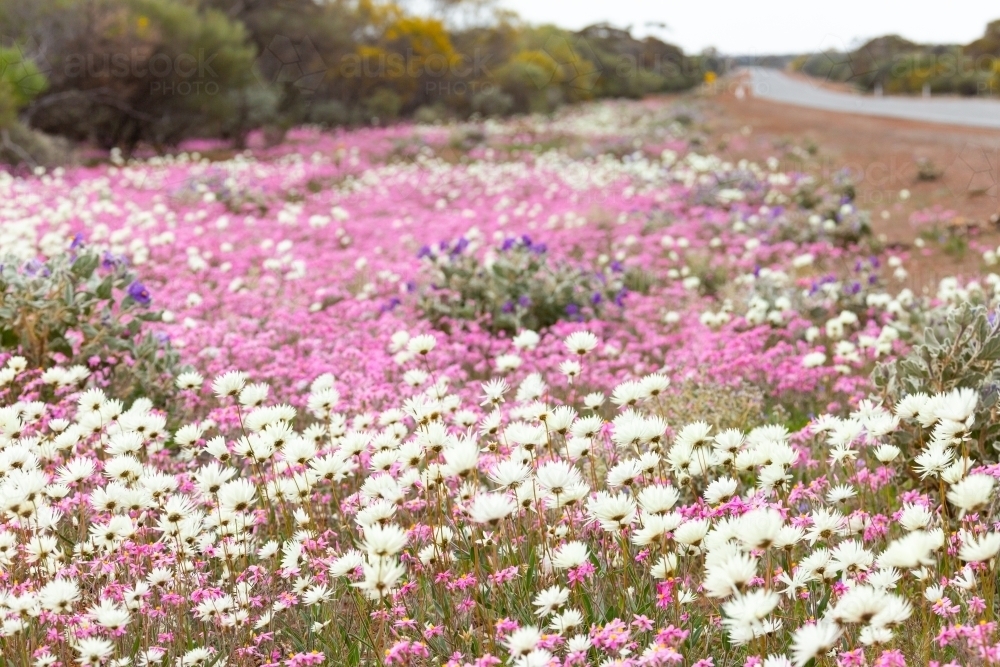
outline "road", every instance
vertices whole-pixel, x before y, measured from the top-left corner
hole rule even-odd
[[[947,124],[1000,129],[1000,101],[986,99],[945,97],[934,99],[906,97],[878,97],[832,91],[789,76],[777,70],[758,67],[748,67],[752,95],[756,97],[787,104],[823,110]]]

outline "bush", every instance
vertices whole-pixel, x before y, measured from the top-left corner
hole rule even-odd
[[[54,166],[64,164],[72,160],[72,145],[62,137],[55,137],[33,130],[22,124],[16,122],[10,126],[0,130],[0,162],[15,165],[26,164],[30,166]]]
[[[342,102],[335,100],[324,100],[311,105],[308,111],[307,118],[308,122],[320,125],[328,128],[346,125],[350,120],[350,114],[348,109]]]
[[[35,64],[26,58],[18,48],[8,49],[0,48],[0,128],[7,128],[15,123],[17,111],[27,104],[46,88],[48,84],[46,78],[39,71]]]
[[[972,443],[982,456],[997,459],[1000,424],[998,417],[1000,384],[1000,316],[979,305],[963,304],[947,311],[945,316],[936,320],[932,317],[920,340],[906,356],[877,366],[871,378],[886,401],[895,404],[909,396],[945,394],[963,389],[973,391],[976,398],[975,408],[967,425],[967,441]]]
[[[479,92],[474,95],[472,99],[472,107],[475,112],[486,117],[504,116],[514,107],[514,100],[512,96],[497,88],[491,88]]]
[[[192,136],[219,136],[241,111],[234,105],[234,93],[256,85],[251,69],[257,52],[249,43],[245,26],[220,12],[172,0],[97,0],[87,3],[71,2],[59,7],[43,1],[40,17],[21,26],[23,39],[52,45],[45,53],[50,88],[24,112],[34,128],[76,140],[93,141],[106,148],[119,147],[130,151],[143,141],[158,146],[172,145]]]
[[[449,112],[447,108],[444,104],[438,103],[431,105],[424,105],[418,108],[413,114],[413,118],[416,123],[423,124],[438,124],[446,122],[449,117]]]
[[[610,305],[621,306],[625,293],[623,272],[616,267],[600,274],[554,260],[548,254],[544,244],[534,242],[527,236],[508,239],[483,260],[475,254],[475,243],[463,237],[454,243],[424,248],[420,255],[426,262],[426,279],[420,290],[420,308],[436,328],[442,328],[450,320],[479,321],[488,331],[513,333],[521,329],[541,330],[563,320],[584,320],[603,315]]]
[[[403,100],[400,95],[393,91],[385,88],[381,88],[365,100],[363,104],[368,120],[391,121],[398,117],[403,104]]]
[[[162,406],[172,393],[172,378],[178,371],[178,355],[167,342],[144,330],[144,323],[162,321],[162,313],[150,309],[151,295],[122,259],[81,246],[75,241],[70,251],[43,262],[34,260],[24,263],[22,258],[9,255],[0,260],[0,350],[24,357],[29,368],[45,370],[57,365],[81,365],[87,367],[95,384],[107,388],[123,399],[145,396]]]

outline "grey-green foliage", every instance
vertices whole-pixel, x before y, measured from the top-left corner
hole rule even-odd
[[[486,264],[466,239],[422,249],[421,255],[425,262],[425,279],[419,289],[419,307],[436,327],[446,327],[451,320],[474,320],[491,333],[514,333],[522,329],[540,330],[561,321],[582,321],[620,307],[625,294],[624,274],[618,265],[599,272],[585,269],[550,257],[544,244],[536,243],[526,236],[508,239],[494,251],[492,261]]]
[[[87,248],[78,247],[44,261],[33,260],[25,263],[22,257],[6,256],[0,262],[0,351],[26,357],[30,368],[43,370],[56,365],[86,365],[91,371],[91,381],[111,391],[114,396],[127,400],[144,395],[160,405],[172,395],[173,377],[180,371],[178,354],[167,341],[149,332],[146,323],[162,321],[162,312],[151,309],[151,296],[122,259]]]
[[[1000,429],[997,412],[1000,407],[997,402],[1000,391],[1000,315],[983,306],[966,303],[949,309],[944,317],[930,320],[920,339],[906,356],[878,365],[873,372],[872,380],[887,401],[893,404],[905,396],[920,393],[931,395],[964,387],[977,389],[979,400],[970,434],[983,450],[995,459],[1000,449],[997,445]]]

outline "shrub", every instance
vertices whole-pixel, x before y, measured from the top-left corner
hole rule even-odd
[[[447,121],[449,116],[448,110],[443,104],[437,103],[432,105],[423,105],[416,109],[413,116],[414,121],[419,124],[439,124]]]
[[[492,88],[475,93],[472,99],[472,107],[475,112],[487,117],[502,116],[508,113],[514,107],[514,98],[510,95],[497,88]]]
[[[0,162],[15,165],[26,164],[31,167],[40,166],[48,167],[66,164],[73,160],[73,148],[69,141],[61,137],[52,136],[32,129],[21,123],[15,122],[8,127],[0,129]]]
[[[513,333],[521,329],[539,330],[564,320],[583,320],[604,314],[610,304],[621,307],[625,292],[623,271],[615,264],[605,272],[597,273],[552,259],[543,243],[534,243],[528,236],[507,239],[483,260],[475,254],[475,242],[462,238],[451,244],[445,242],[433,247],[425,247],[419,255],[426,261],[426,280],[420,291],[420,308],[436,327],[440,328],[450,320],[479,320],[489,331]]]
[[[89,140],[106,148],[120,147],[129,151],[143,141],[163,147],[193,136],[217,135],[224,132],[241,110],[234,104],[237,91],[255,86],[252,67],[257,51],[249,42],[245,26],[220,11],[198,8],[198,4],[161,0],[96,1],[89,3],[41,3],[40,17],[21,26],[19,38],[52,45],[45,52],[50,87],[27,111],[32,127],[75,140]]]
[[[45,370],[57,365],[85,365],[96,385],[108,388],[121,398],[147,397],[161,406],[171,394],[173,385],[170,378],[178,372],[178,356],[169,343],[144,329],[144,323],[162,321],[162,312],[149,309],[152,299],[148,291],[122,259],[74,243],[70,251],[44,261],[32,260],[26,263],[20,258],[9,255],[0,260],[0,350],[25,357],[29,368]]]
[[[996,438],[1000,433],[998,418],[1000,389],[1000,323],[997,313],[977,305],[963,304],[947,311],[944,317],[935,318],[931,316],[920,340],[906,356],[878,365],[871,378],[886,400],[894,405],[907,396],[943,394],[962,389],[973,390],[977,399],[967,431],[967,440],[975,445],[981,455],[996,459],[999,450]]]
[[[328,128],[346,125],[350,119],[350,114],[348,109],[342,102],[335,100],[324,100],[310,106],[307,117],[308,121]]]
[[[386,88],[381,88],[365,100],[363,106],[368,120],[390,121],[396,119],[399,115],[403,105],[403,100],[399,94]]]
[[[17,111],[46,89],[48,84],[46,78],[31,61],[24,57],[20,49],[14,48],[8,49],[0,48],[0,128],[5,128],[15,123]]]
[[[917,176],[918,180],[928,182],[938,180],[943,174],[943,170],[934,163],[934,161],[928,158],[921,158],[917,160]]]

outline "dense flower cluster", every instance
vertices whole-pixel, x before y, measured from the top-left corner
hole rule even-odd
[[[1000,278],[944,281],[932,297],[899,286],[907,256],[846,246],[833,218],[818,233],[789,238],[801,176],[691,152],[672,108],[660,102],[585,106],[560,117],[484,124],[458,161],[447,131],[416,126],[333,135],[293,132],[291,146],[210,164],[196,155],[0,179],[0,242],[23,261],[63,254],[76,233],[130,262],[140,278],[124,287],[130,301],[167,310],[153,326],[194,368],[173,378],[178,397],[162,408],[144,397],[128,398],[68,365],[37,369],[13,350],[0,358],[0,660],[16,665],[446,665],[453,667],[581,665],[898,665],[1000,663],[996,589],[1000,523],[994,444],[979,437],[996,399],[975,383],[879,397],[868,377],[877,360],[897,359],[957,302],[972,298],[993,307]],[[493,329],[473,316],[460,327],[433,329],[414,290],[426,262],[456,250],[489,266],[488,247],[531,253],[544,243],[552,261],[618,277],[626,289],[612,317],[562,318],[545,328]],[[754,397],[745,413],[689,403],[717,396]]]

